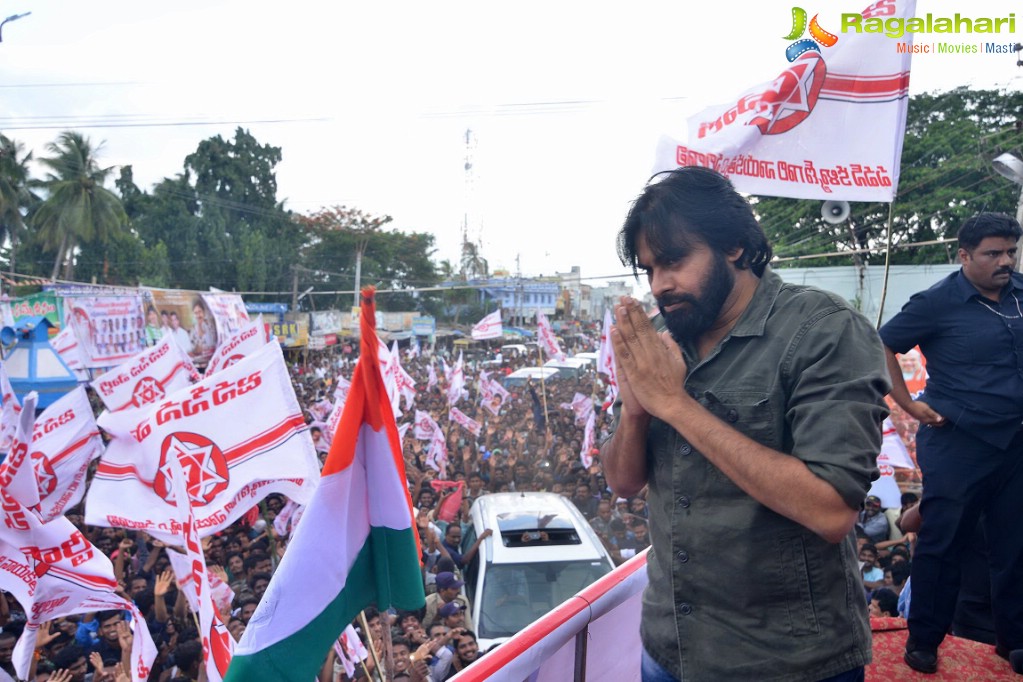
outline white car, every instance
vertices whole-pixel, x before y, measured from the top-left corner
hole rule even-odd
[[[507,388],[523,386],[531,379],[535,382],[539,383],[541,378],[545,381],[550,381],[559,376],[559,369],[552,367],[524,367],[513,372],[502,379],[502,385]]]
[[[549,367],[557,369],[562,374],[575,378],[582,377],[590,366],[588,360],[577,358],[567,358],[564,360],[551,359],[544,363],[544,367]]]
[[[573,359],[585,360],[591,368],[596,369],[599,364],[599,358],[600,354],[597,352],[581,352],[573,356]]]
[[[486,652],[614,569],[613,560],[587,521],[571,501],[555,493],[521,492],[483,495],[475,500],[470,510],[471,528],[464,534],[462,548],[469,548],[486,529],[493,532],[483,543],[465,571],[465,590],[469,597],[480,650]]]

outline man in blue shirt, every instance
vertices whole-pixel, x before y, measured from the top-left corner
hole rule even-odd
[[[1004,657],[1023,646],[1023,478],[1023,276],[1013,271],[1022,230],[1016,220],[1004,214],[982,213],[965,221],[958,233],[961,270],[916,295],[880,331],[893,384],[891,397],[922,425],[917,435],[918,462],[923,473],[922,522],[912,566],[913,598],[910,607],[906,663],[919,672],[932,673],[937,670],[937,650],[952,622],[960,580],[960,561],[982,514],[991,552],[990,563],[997,652]],[[915,401],[906,388],[895,354],[906,352],[918,344],[927,360],[928,379],[924,393]]]

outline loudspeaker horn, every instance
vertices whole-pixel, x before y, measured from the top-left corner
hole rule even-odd
[[[824,202],[821,209],[821,216],[824,221],[831,224],[838,224],[843,222],[849,218],[850,212],[850,204],[845,201],[829,201]]]

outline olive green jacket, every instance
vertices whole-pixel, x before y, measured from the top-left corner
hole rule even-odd
[[[663,421],[653,419],[646,443],[652,548],[648,558],[649,585],[643,597],[642,640],[651,657],[682,680],[819,680],[871,662],[869,623],[853,534],[835,545],[753,500]],[[786,284],[768,268],[746,310],[728,336],[701,361],[686,343],[682,348],[689,371],[683,388],[716,416],[755,441],[802,460],[812,472],[832,485],[852,509],[859,508],[877,472],[876,463],[882,440],[881,423],[887,414],[884,398],[890,387],[880,338],[867,320],[835,295],[809,287]],[[654,325],[665,328],[659,316]]]

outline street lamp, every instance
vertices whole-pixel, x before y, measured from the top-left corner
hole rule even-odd
[[[993,166],[998,173],[1012,182],[1021,186],[1021,189],[1017,207],[1016,218],[1017,222],[1023,223],[1023,160],[1012,154],[1006,152],[995,158],[992,162]],[[1017,254],[1017,271],[1021,270],[1021,255],[1018,249]]]
[[[32,12],[28,12],[24,13],[12,15],[5,18],[0,24],[0,42],[2,42],[2,29],[5,24],[9,22],[12,22],[30,15]]]

